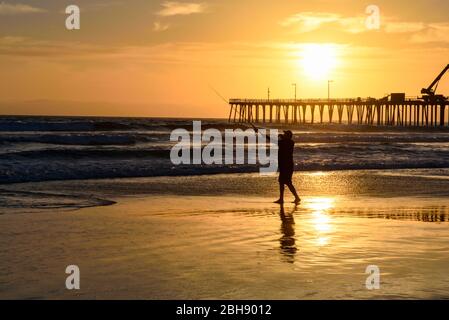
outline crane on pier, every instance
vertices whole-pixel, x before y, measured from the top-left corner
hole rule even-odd
[[[447,101],[448,99],[449,98],[442,95],[436,95],[435,93],[438,87],[439,82],[444,75],[449,69],[449,63],[443,70],[435,79],[428,88],[424,88],[421,90],[421,94],[423,94],[422,99],[426,102],[431,102],[429,103]]]

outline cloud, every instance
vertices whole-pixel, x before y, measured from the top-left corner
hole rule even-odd
[[[325,12],[304,12],[302,13],[295,14],[281,21],[280,20],[280,25],[285,27],[289,27],[294,26],[298,32],[303,33],[314,31],[326,24],[336,24],[340,26],[345,32],[354,33],[359,33],[365,31],[366,29],[364,22],[365,22],[365,18],[360,16],[354,17],[344,17],[338,14]]]
[[[305,33],[315,31],[326,25],[331,24],[343,32],[355,34],[371,31],[366,26],[366,16],[362,16],[349,17],[334,13],[322,12],[305,12],[292,15],[279,22],[281,26],[293,28],[300,33]],[[388,34],[407,34],[411,42],[416,43],[449,42],[449,23],[426,23],[417,21],[405,22],[393,17],[383,17],[381,21],[381,31]]]
[[[268,42],[264,43],[228,42],[222,43],[184,42],[178,43],[174,42],[152,45],[127,46],[117,45],[106,45],[78,42],[42,40],[30,38],[8,36],[0,38],[0,59],[11,59],[15,61],[27,61],[32,57],[34,61],[51,62],[72,65],[78,63],[90,63],[96,66],[102,65],[115,66],[126,64],[153,64],[159,68],[164,65],[176,65],[215,66],[219,64],[248,66],[248,64],[262,66],[279,61],[279,55],[291,59],[298,59],[294,54],[301,51],[305,44],[287,43],[274,43]]]
[[[98,10],[102,10],[106,8],[108,8],[125,5],[125,2],[121,1],[112,1],[110,0],[110,1],[87,4],[86,6],[83,6],[83,11],[86,11],[86,9],[91,11]]]
[[[17,58],[24,57],[40,57],[45,59],[50,58],[58,59],[84,57],[95,57],[99,55],[115,55],[119,51],[118,48],[87,44],[83,44],[78,42],[73,42],[41,40],[23,37],[11,36],[6,36],[4,37],[0,37],[0,56],[8,56]]]
[[[22,4],[9,4],[1,1],[0,6],[0,15],[11,15],[26,14],[39,13],[46,12],[46,10],[28,5]]]
[[[206,5],[202,3],[186,3],[171,1],[167,1],[162,3],[163,9],[157,12],[157,15],[166,17],[180,15],[188,15],[205,12]]]
[[[425,24],[421,22],[396,22],[390,21],[392,22],[386,22],[384,29],[386,33],[411,33],[421,31],[425,28]]]
[[[321,27],[322,24],[336,22],[340,17],[340,15],[332,13],[318,12],[304,12],[302,13],[295,14],[281,21],[279,25],[286,27],[294,26],[297,27],[299,32],[308,32],[313,31]]]
[[[370,31],[366,26],[366,17],[360,16],[356,16],[358,17],[353,17],[339,18],[338,22],[344,31],[349,33],[353,33],[353,34],[365,32]]]
[[[158,32],[162,32],[168,30],[170,26],[169,24],[164,24],[160,22],[154,22],[153,25],[153,31]]]
[[[27,39],[23,37],[11,36],[5,36],[0,38],[0,45],[11,45],[19,43],[22,43]]]
[[[449,23],[432,23],[427,25],[425,29],[420,32],[416,33],[411,37],[411,41],[415,43],[449,43]]]

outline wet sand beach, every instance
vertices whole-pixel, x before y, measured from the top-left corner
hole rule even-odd
[[[0,298],[51,299],[120,299],[320,299],[449,298],[449,280],[446,267],[449,262],[449,184],[446,169],[430,170],[352,171],[295,173],[295,181],[303,199],[299,207],[287,202],[283,208],[271,202],[276,196],[275,178],[249,174],[212,175],[184,177],[73,181],[10,185],[2,189],[14,190],[16,208],[2,208],[0,218]],[[81,291],[70,291],[65,288],[65,267],[75,264],[79,266],[81,274]],[[377,265],[382,273],[380,290],[368,290],[365,285],[367,265]],[[47,204],[33,208],[22,206],[30,198],[19,190],[31,190],[50,199]],[[89,201],[101,206],[82,205]]]

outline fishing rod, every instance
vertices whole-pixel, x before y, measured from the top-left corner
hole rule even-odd
[[[209,84],[209,88],[214,91],[215,94],[219,97],[228,105],[229,103],[229,101],[224,98],[215,88],[210,85]]]
[[[219,97],[227,104],[225,105],[229,105],[229,101],[224,98],[223,95],[222,95],[211,85],[209,85],[210,89]],[[250,120],[248,121],[249,123],[257,133],[259,129],[260,128],[257,128]],[[266,129],[265,127],[264,129]]]
[[[210,89],[219,97],[226,103],[227,106],[229,104],[228,100],[225,99],[213,86],[209,84]],[[249,119],[248,122],[252,127],[256,133],[259,133],[259,128],[254,125]],[[271,141],[270,137],[266,134],[265,133],[266,138],[271,142]],[[265,127],[262,129],[268,130]]]

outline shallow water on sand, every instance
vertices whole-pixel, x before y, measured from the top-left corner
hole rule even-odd
[[[402,172],[398,178],[398,172],[339,172],[335,173],[297,174],[296,182],[301,183],[303,200],[299,206],[288,203],[283,208],[270,202],[276,193],[272,184],[265,186],[264,177],[242,175],[175,178],[177,196],[157,190],[158,180],[128,180],[105,185],[102,196],[110,196],[119,203],[111,206],[86,208],[76,211],[47,210],[26,214],[5,214],[0,216],[0,261],[0,298],[74,298],[217,299],[239,299],[400,298],[448,298],[449,236],[447,182],[438,172]],[[79,265],[81,272],[81,291],[65,290],[65,267],[71,264]],[[194,195],[194,185],[210,188],[221,180],[221,191],[230,182],[238,193]],[[380,290],[368,290],[365,285],[367,265],[377,265],[381,273]],[[146,191],[149,195],[118,197],[117,189],[127,186],[129,194],[134,194],[138,185],[151,189],[152,182],[155,189]],[[100,181],[81,183],[86,191],[99,189]],[[64,185],[46,184],[39,189],[51,188],[65,193]],[[262,188],[260,195],[248,191]],[[253,179],[259,182],[256,189]]]
[[[243,195],[265,197],[269,199],[276,197],[278,191],[277,176],[262,176],[255,174],[227,174],[188,176],[138,178],[103,179],[63,181],[55,181],[35,183],[25,183],[2,185],[0,189],[0,215],[15,212],[22,212],[37,211],[48,208],[74,209],[98,205],[106,205],[123,196],[169,195],[176,199],[180,196],[223,196],[227,195],[239,197]],[[392,203],[388,199],[400,197],[432,197],[449,198],[449,169],[445,168],[435,169],[370,170],[333,171],[295,172],[293,180],[301,195],[309,196],[346,196],[352,199],[356,199],[361,196],[380,198],[379,203]]]

